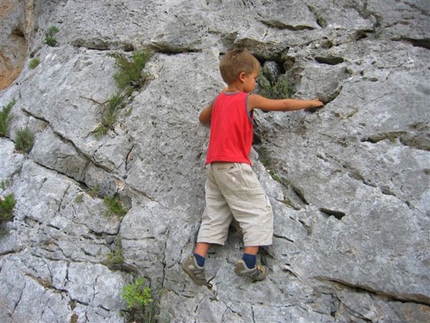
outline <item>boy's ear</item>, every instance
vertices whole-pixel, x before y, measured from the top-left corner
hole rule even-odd
[[[246,74],[245,72],[240,72],[239,76],[239,80],[242,82],[246,81],[245,80]]]

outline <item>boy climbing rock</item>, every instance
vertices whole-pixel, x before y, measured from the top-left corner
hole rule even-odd
[[[183,264],[182,268],[196,284],[203,285],[207,283],[204,269],[205,259],[211,244],[223,245],[227,239],[229,226],[233,218],[237,221],[243,231],[244,254],[233,270],[237,275],[250,278],[254,281],[264,280],[268,274],[268,268],[258,263],[256,256],[260,246],[272,245],[273,227],[273,213],[269,200],[262,188],[256,175],[251,166],[249,155],[252,146],[254,121],[253,112],[255,108],[267,111],[289,111],[323,107],[323,103],[317,99],[310,100],[288,99],[272,100],[253,93],[260,68],[260,62],[246,49],[232,50],[223,56],[220,63],[221,75],[228,87],[200,112],[199,119],[202,124],[210,123],[210,136],[206,162],[207,179],[205,186],[205,196],[206,206],[202,216],[202,221],[194,251]]]

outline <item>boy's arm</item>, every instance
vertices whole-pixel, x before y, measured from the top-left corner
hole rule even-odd
[[[323,107],[324,103],[317,99],[308,100],[294,99],[282,99],[278,100],[268,99],[256,94],[251,94],[248,99],[248,110],[256,109],[260,109],[268,111],[292,111],[296,110],[316,108]]]
[[[210,121],[211,117],[212,109],[213,102],[201,110],[199,117],[199,121],[204,124],[206,124]]]

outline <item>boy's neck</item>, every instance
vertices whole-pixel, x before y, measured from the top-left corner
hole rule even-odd
[[[224,92],[244,92],[243,87],[242,88],[241,84],[237,84],[233,83],[228,86],[226,91]]]

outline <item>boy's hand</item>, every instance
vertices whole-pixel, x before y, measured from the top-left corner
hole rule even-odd
[[[324,103],[320,100],[316,98],[308,101],[310,101],[310,104],[312,106],[304,110],[307,112],[311,112],[312,113],[316,112],[317,109],[324,107]]]
[[[311,109],[314,108],[319,108],[324,106],[324,103],[320,100],[317,98],[310,100],[312,105]]]
[[[205,107],[200,113],[199,117],[199,121],[204,124],[210,123],[209,122],[211,118],[212,109],[213,101],[212,103]]]

